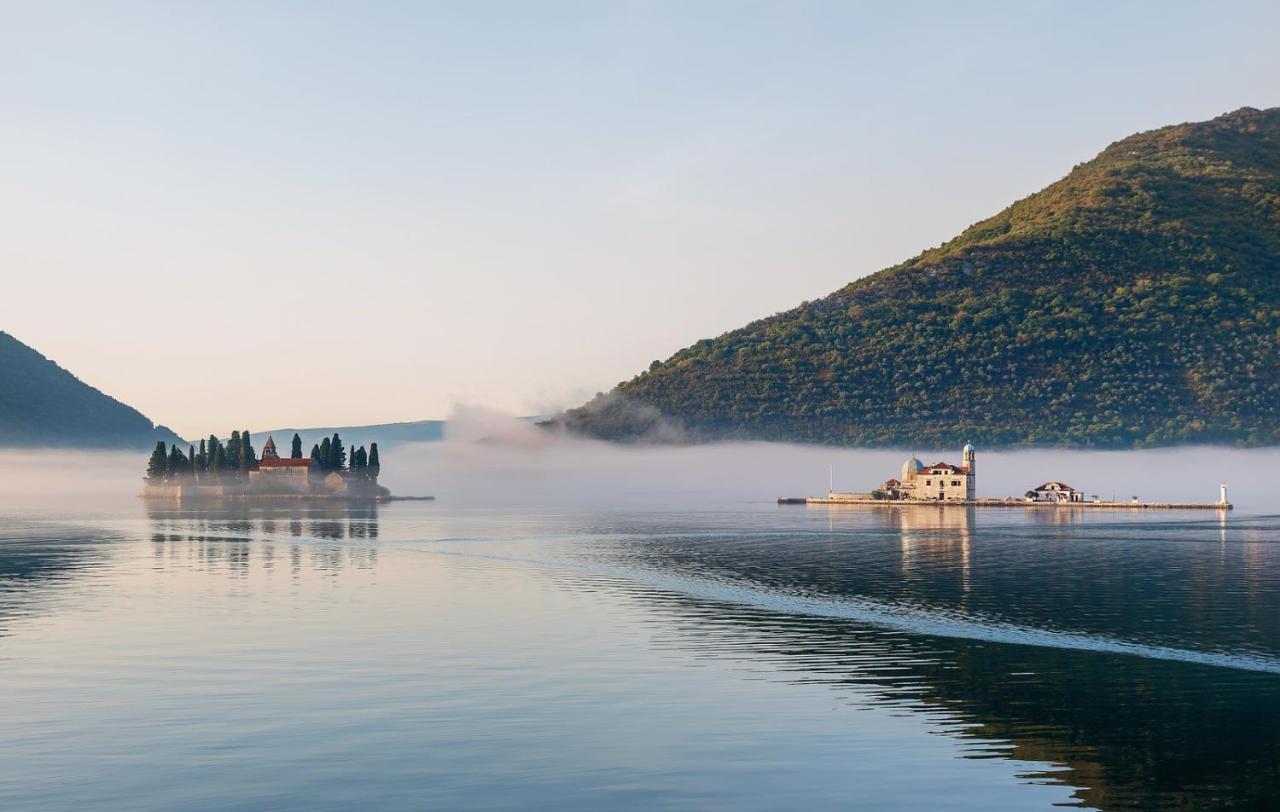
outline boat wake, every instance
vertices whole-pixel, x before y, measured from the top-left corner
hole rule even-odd
[[[1151,644],[1104,636],[1045,629],[976,616],[960,617],[935,609],[899,605],[858,597],[827,598],[792,594],[727,580],[687,576],[654,568],[531,558],[435,548],[431,553],[450,556],[487,559],[514,564],[531,565],[623,582],[693,598],[784,614],[835,619],[915,634],[1007,644],[1124,655],[1257,672],[1280,674],[1280,659],[1258,654],[1212,651]]]

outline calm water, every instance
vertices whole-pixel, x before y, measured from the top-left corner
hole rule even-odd
[[[522,469],[485,463],[464,495],[374,508],[156,508],[114,491],[75,499],[0,498],[0,809],[820,808],[1022,810],[1063,806],[1103,809],[1276,808],[1280,794],[1280,517],[1266,515],[1261,496],[1235,513],[1104,513],[778,507],[748,487],[700,497],[651,490],[639,500],[603,488],[565,497],[567,464],[541,458]],[[502,481],[492,500],[475,483]]]

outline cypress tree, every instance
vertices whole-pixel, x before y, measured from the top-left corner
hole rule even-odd
[[[190,462],[186,456],[179,450],[175,444],[171,446],[168,459],[168,468],[167,472],[170,477],[175,477],[188,473],[190,466]]]
[[[347,460],[347,456],[339,436],[337,432],[335,432],[332,439],[330,448],[331,458],[331,467],[335,470],[343,470],[346,466]]]
[[[240,452],[238,463],[240,471],[247,473],[251,468],[255,460],[255,454],[251,442],[249,432],[246,430],[241,433]]]
[[[148,481],[157,482],[164,478],[168,469],[168,455],[163,441],[158,441],[149,459],[147,467],[146,478]]]
[[[290,457],[293,459],[302,459],[302,441],[299,434],[295,433],[292,439],[291,452]]]
[[[214,460],[217,448],[220,446],[220,442],[216,436],[211,434],[208,441],[206,464],[206,470],[213,470]]]
[[[319,445],[319,458],[322,470],[330,470],[332,459],[331,446],[331,442],[329,438],[324,438]]]
[[[321,449],[319,444],[314,444],[310,454],[310,458],[315,461],[320,462],[323,458],[321,453]]]
[[[187,472],[194,476],[197,470],[196,459],[197,461],[196,451],[194,445],[189,445],[188,460],[186,468]]]
[[[229,439],[225,447],[225,458],[224,463],[228,470],[235,470],[239,467],[241,452],[240,448],[241,444],[241,438],[238,430],[233,430]]]
[[[380,470],[380,463],[377,443],[374,442],[370,444],[369,454],[367,463],[370,478],[377,480]]]
[[[226,448],[219,443],[213,456],[213,461],[210,469],[215,473],[220,473],[226,468]]]
[[[207,459],[206,444],[203,438],[200,443],[197,460],[195,466],[196,470],[203,471],[207,469]]]

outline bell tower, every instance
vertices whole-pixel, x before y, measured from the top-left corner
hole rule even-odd
[[[976,473],[975,447],[971,443],[967,443],[962,449],[963,464],[971,475]]]

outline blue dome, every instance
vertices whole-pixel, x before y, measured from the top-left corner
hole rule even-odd
[[[970,443],[968,443],[962,448],[963,453],[974,453],[976,450],[974,446]]]
[[[913,456],[903,464],[902,471],[901,481],[905,482],[912,478],[918,473],[924,470],[924,467],[920,460]]]

